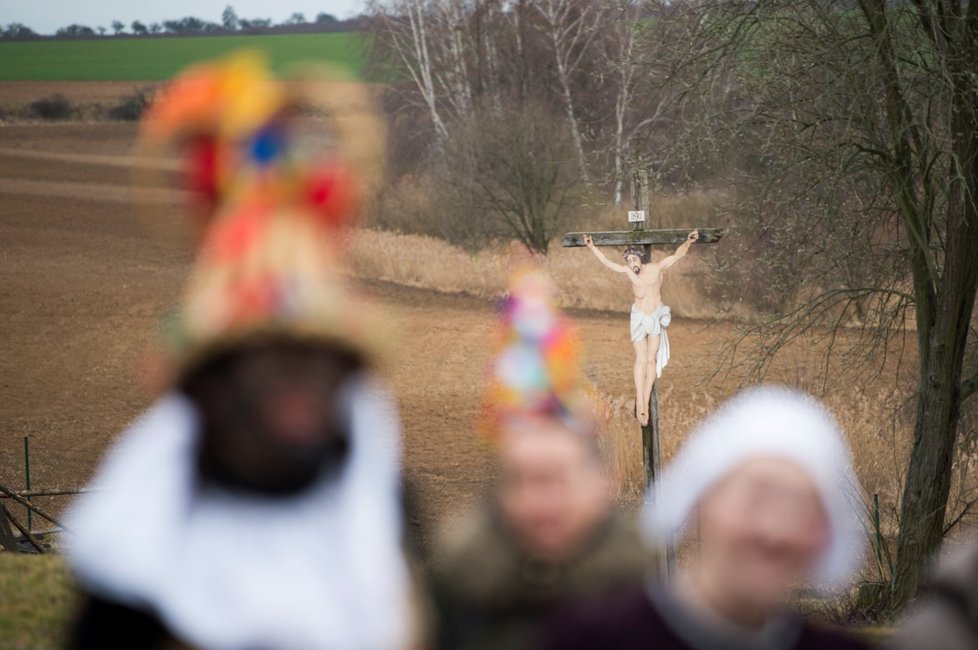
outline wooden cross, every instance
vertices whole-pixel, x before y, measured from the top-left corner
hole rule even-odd
[[[694,229],[644,229],[646,217],[649,213],[647,172],[639,171],[637,181],[632,190],[634,209],[628,216],[633,228],[629,231],[577,232],[567,233],[561,243],[565,247],[578,247],[585,246],[584,237],[590,235],[595,246],[642,246],[645,252],[645,259],[651,259],[651,247],[655,245],[681,245]],[[658,478],[660,471],[660,447],[659,442],[660,432],[658,418],[658,380],[653,383],[649,407],[649,424],[642,427],[643,445],[643,461],[647,487]],[[719,228],[699,228],[699,238],[695,244],[712,244],[718,242],[724,234],[724,230]]]
[[[566,234],[562,243],[564,247],[576,247],[585,246],[584,237],[590,235],[595,246],[643,246],[646,259],[651,260],[651,247],[655,245],[681,245],[694,229],[644,229],[646,217],[649,213],[648,186],[648,176],[646,171],[640,169],[632,183],[633,209],[629,214],[629,221],[632,225],[632,231],[610,231],[586,233],[574,232]],[[648,424],[641,427],[643,443],[643,463],[647,488],[659,478],[661,461],[659,440],[660,432],[658,413],[658,380],[654,380],[648,409],[649,417]],[[671,545],[667,545],[667,551],[659,557],[660,578],[667,580],[674,569],[675,559]],[[725,230],[717,228],[698,228],[699,238],[695,244],[714,244],[722,238]]]

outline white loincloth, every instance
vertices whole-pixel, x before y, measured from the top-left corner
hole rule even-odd
[[[633,304],[631,311],[631,339],[633,343],[644,339],[649,336],[659,336],[660,340],[656,354],[656,376],[661,377],[662,371],[666,366],[670,356],[670,352],[667,329],[671,321],[671,311],[667,305],[662,305],[651,314],[646,314]]]

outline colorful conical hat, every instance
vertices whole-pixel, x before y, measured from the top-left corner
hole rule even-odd
[[[386,334],[377,328],[382,319],[373,317],[340,271],[346,230],[358,215],[365,180],[375,182],[381,151],[351,144],[358,119],[349,113],[370,110],[368,100],[351,85],[342,100],[327,94],[316,98],[329,109],[333,150],[309,147],[309,89],[274,79],[259,56],[241,52],[223,60],[193,66],[173,80],[150,109],[141,126],[141,140],[147,148],[169,146],[181,157],[187,186],[193,199],[187,210],[195,214],[200,227],[200,248],[182,303],[167,324],[168,351],[177,376],[215,352],[260,337],[284,337],[322,341],[369,361]],[[363,133],[364,140],[375,141],[378,133]]]
[[[592,409],[585,393],[585,383],[580,364],[582,348],[576,329],[556,305],[556,287],[547,273],[535,265],[523,265],[511,278],[508,293],[500,305],[499,320],[493,342],[494,354],[489,367],[488,382],[483,405],[483,431],[492,439],[508,424],[534,418],[557,418],[576,431],[594,433]]]

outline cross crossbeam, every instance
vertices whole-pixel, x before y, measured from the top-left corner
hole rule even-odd
[[[582,232],[572,232],[565,235],[562,242],[563,247],[578,247],[585,246],[584,235],[591,235],[595,246],[667,245],[678,245],[684,242],[693,229],[655,229],[653,230],[605,231],[588,233]],[[699,244],[709,244],[718,242],[724,236],[724,228],[704,228],[699,230],[700,238],[694,243]]]

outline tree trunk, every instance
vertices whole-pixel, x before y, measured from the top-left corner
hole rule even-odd
[[[576,151],[582,177],[587,183],[588,173],[582,138],[574,106],[573,95],[570,85],[569,72],[564,58],[566,45],[561,43],[557,35],[557,25],[551,25],[552,46],[554,51],[558,80],[561,87],[561,96],[565,115],[568,121],[574,146]]]
[[[926,353],[921,355],[922,363],[913,446],[901,505],[897,557],[893,580],[893,609],[900,609],[914,599],[924,585],[933,559],[941,547],[961,402],[961,376],[969,323],[973,311],[978,274],[978,266],[968,262],[978,251],[978,215],[972,202],[970,207],[958,212],[959,225],[949,234],[946,272]]]
[[[897,560],[894,571],[892,591],[894,610],[901,609],[919,593],[927,578],[933,556],[939,551],[943,538],[943,529],[948,496],[960,405],[956,384],[960,376],[961,364],[943,340],[945,327],[935,327],[930,342],[930,362],[922,374],[911,455],[900,511],[900,528],[897,545]]]
[[[953,169],[947,211],[947,233],[943,276],[937,296],[926,350],[921,350],[921,372],[913,446],[901,507],[897,554],[892,586],[893,608],[901,608],[914,599],[924,585],[933,559],[941,548],[962,394],[961,379],[965,349],[978,286],[978,264],[973,263],[978,252],[978,211],[975,200],[978,183],[978,121],[975,84],[971,78],[972,63],[976,60],[974,43],[969,43],[950,59],[959,66],[952,76],[952,104],[951,127],[957,136],[954,144],[955,164]]]
[[[581,175],[586,183],[589,179],[586,160],[584,152],[582,136],[581,136],[573,103],[573,98],[566,74],[562,69],[559,74],[562,87],[562,91],[565,114],[568,120],[571,132],[573,143],[577,154]]]

